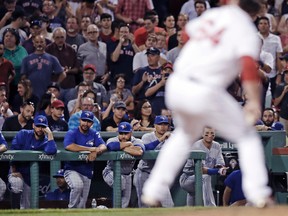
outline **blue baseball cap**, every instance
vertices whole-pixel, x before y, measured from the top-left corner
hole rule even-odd
[[[35,117],[34,120],[34,125],[37,126],[42,126],[46,127],[48,126],[48,122],[46,117],[42,115],[39,115]]]
[[[160,124],[164,123],[169,124],[168,118],[167,117],[162,115],[159,115],[155,117],[154,124]]]
[[[36,26],[40,28],[42,27],[42,21],[37,19],[33,19],[35,20],[31,20],[30,23],[30,28],[33,28],[31,27]]]
[[[64,171],[65,173],[64,169],[60,169],[60,171],[59,169],[55,175],[53,175],[53,178],[62,177],[64,177]]]
[[[83,111],[80,118],[82,120],[87,120],[93,122],[94,116],[94,114],[90,111]]]
[[[132,127],[130,123],[126,122],[121,122],[118,126],[118,132],[121,132],[128,133],[132,131]]]

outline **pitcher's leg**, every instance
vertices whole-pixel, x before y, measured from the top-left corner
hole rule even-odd
[[[143,195],[150,197],[156,200],[161,201],[165,196],[166,188],[170,188],[170,187],[179,171],[183,166],[189,154],[191,146],[194,140],[186,133],[184,131],[182,127],[180,127],[175,130],[173,135],[167,140],[164,146],[160,152],[149,178],[144,185],[143,191]],[[167,167],[169,167],[169,172],[167,172]],[[202,128],[199,132],[200,136]]]
[[[258,134],[253,126],[248,125],[245,121],[244,115],[241,109],[229,95],[226,94],[220,97],[219,97],[221,104],[215,104],[215,109],[218,109],[217,115],[214,115],[210,125],[215,128],[219,133],[220,136],[224,138],[237,144],[238,152],[242,174],[242,178],[243,190],[246,197],[248,201],[255,203],[259,200],[267,199],[271,194],[271,190],[268,186],[268,176],[267,171],[265,165],[264,153],[262,144]],[[225,103],[225,107],[220,105]]]

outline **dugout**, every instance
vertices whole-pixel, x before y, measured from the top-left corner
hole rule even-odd
[[[286,172],[288,171],[288,155],[277,155],[272,151],[276,148],[284,147],[286,138],[285,136],[285,132],[275,131],[269,131],[267,132],[259,132],[264,148],[267,167],[270,173],[271,184],[273,188],[278,203],[286,203],[288,194],[287,187],[287,178],[285,179]],[[102,171],[106,165],[106,161],[95,161],[95,171],[90,190],[89,199],[96,198],[105,205],[110,206],[113,200],[113,189],[108,186],[103,180],[102,175]],[[178,179],[177,178],[171,190],[175,204],[175,206],[184,206],[186,203],[186,192],[179,187]],[[230,159],[236,157],[238,147],[220,138],[216,138],[216,141],[223,145],[222,149],[228,164]],[[222,181],[217,178],[213,182],[215,189],[215,195],[216,199],[220,200],[219,204],[221,205],[221,187]],[[55,132],[54,137],[59,150],[63,150],[63,139],[66,133],[60,132]],[[1,168],[2,172],[0,174],[3,179],[7,181],[7,177],[9,162],[3,161],[1,161]],[[2,132],[9,144],[17,132],[8,132]],[[117,133],[105,132],[100,132],[105,141],[109,138],[117,135]],[[136,207],[135,193],[132,197],[131,207]],[[55,179],[52,178],[51,184],[47,184],[52,188],[56,187]],[[44,169],[44,173],[48,179],[50,178],[49,169]],[[138,132],[134,133],[134,137],[141,137],[144,132]],[[6,196],[6,202],[9,202],[9,194],[7,191]],[[0,208],[5,206],[2,201]],[[41,189],[46,186],[42,185]],[[90,204],[90,200],[86,203]],[[7,167],[7,170],[2,168]]]

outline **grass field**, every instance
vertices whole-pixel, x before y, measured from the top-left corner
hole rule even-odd
[[[132,209],[110,209],[106,210],[90,209],[81,210],[79,209],[75,210],[61,209],[54,209],[32,210],[4,210],[0,211],[0,215],[15,216],[23,215],[26,216],[33,216],[37,215],[46,216],[83,216],[81,215],[90,216],[151,216],[155,215],[176,216],[233,216],[280,216],[288,215],[288,206],[274,206],[276,207],[262,209],[258,209],[250,207],[230,207],[226,208],[222,207],[212,208],[196,207],[192,208],[187,207],[175,208],[148,208],[142,209],[136,208]]]

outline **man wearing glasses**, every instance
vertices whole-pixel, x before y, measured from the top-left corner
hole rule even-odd
[[[87,28],[88,40],[89,41],[83,44],[79,47],[77,55],[78,55],[78,59],[83,67],[88,64],[98,65],[97,66],[97,80],[100,81],[106,70],[106,55],[107,53],[106,48],[106,44],[98,40],[99,36],[99,28],[94,24],[90,24]]]
[[[48,155],[52,155],[56,154],[57,150],[56,144],[52,133],[48,126],[48,122],[46,116],[39,115],[34,118],[33,129],[31,130],[27,130],[23,129],[18,132],[12,141],[11,150],[29,150],[44,151]],[[30,162],[15,162],[11,163],[8,179],[10,186],[12,194],[12,208],[19,208],[23,209],[30,208],[30,196],[31,198],[30,189]]]
[[[53,31],[52,35],[54,42],[50,44],[46,47],[46,52],[54,56],[58,59],[66,74],[66,78],[61,82],[61,88],[66,89],[74,88],[76,85],[76,76],[78,73],[79,67],[77,59],[77,54],[75,50],[68,44],[64,41],[66,41],[66,31],[64,28],[60,27],[56,27]]]
[[[92,112],[94,107],[94,101],[92,98],[88,97],[83,97],[85,98],[81,98],[81,104],[80,106],[81,110],[77,112],[72,115],[71,116],[68,122],[68,129],[70,130],[78,128],[78,127],[81,122],[79,124],[79,119],[84,111],[88,111]],[[100,131],[101,129],[100,121],[93,115],[93,125],[91,126],[93,130]]]
[[[106,146],[109,151],[119,151],[121,150],[133,156],[142,156],[145,150],[144,144],[141,139],[138,139],[132,136],[132,127],[130,123],[126,122],[121,122],[118,127],[118,136],[108,139]],[[132,181],[132,173],[135,162],[135,160],[128,160],[126,161],[121,161],[121,174],[122,204],[122,208],[128,207],[131,195]],[[113,161],[108,161],[106,166],[102,173],[104,181],[111,187],[113,187],[114,180],[113,175]]]
[[[95,65],[91,64],[88,64],[84,66],[83,77],[83,81],[85,81],[97,95],[96,102],[102,107],[100,108],[105,108],[108,106],[109,100],[107,96],[107,92],[105,88],[101,83],[95,82],[94,81],[96,78],[98,74],[98,69],[96,69]]]

